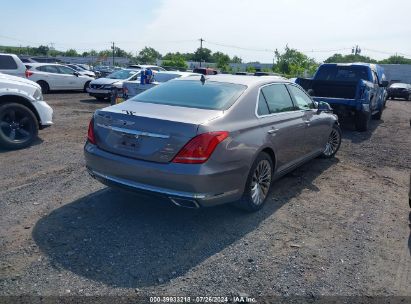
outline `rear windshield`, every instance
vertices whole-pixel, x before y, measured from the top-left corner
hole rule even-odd
[[[365,66],[322,66],[318,71],[315,77],[316,80],[321,80],[344,81],[349,81],[356,82],[360,80],[369,80],[368,68]]]
[[[178,106],[191,108],[195,108],[217,110],[226,110],[236,101],[246,88],[246,86],[237,84],[226,83],[207,81],[203,84],[200,80],[190,80],[186,81],[170,81],[142,93],[130,99],[137,102],[151,103]]]

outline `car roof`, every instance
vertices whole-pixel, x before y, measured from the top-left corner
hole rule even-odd
[[[202,74],[191,72],[172,71],[161,71],[156,73],[158,74],[156,75],[161,74],[161,75],[166,74],[178,75],[185,76],[201,76]]]
[[[206,80],[215,82],[228,83],[237,84],[249,86],[256,86],[274,82],[283,83],[290,83],[292,82],[280,76],[263,76],[265,77],[257,76],[249,76],[245,77],[242,75],[220,74],[215,75],[205,75]],[[202,75],[197,76],[192,76],[176,79],[179,81],[196,80],[200,80]]]
[[[32,66],[33,67],[45,65],[49,65],[62,66],[66,66],[65,64],[51,63],[43,63],[34,62],[30,63],[26,63]]]

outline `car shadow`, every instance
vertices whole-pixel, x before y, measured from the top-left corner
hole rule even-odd
[[[343,130],[342,131],[342,137],[343,139],[351,141],[353,143],[360,143],[366,141],[371,137],[373,133],[378,127],[378,126],[384,122],[384,120],[377,120],[371,119],[370,123],[369,128],[367,131],[363,132],[356,131],[354,123],[354,120],[351,118],[346,118],[339,121]]]
[[[265,220],[305,189],[320,190],[312,183],[325,169],[337,163],[338,159],[331,160],[315,159],[275,182],[269,200],[264,208],[258,212],[250,214],[229,205],[194,210],[179,208],[171,205],[167,200],[106,188],[66,204],[38,221],[33,229],[32,236],[42,252],[48,256],[52,266],[58,269],[63,268],[83,277],[112,286],[131,288],[152,286],[186,274],[191,269],[242,238],[254,230]]]
[[[30,147],[42,144],[44,141],[40,138],[37,137],[30,145],[30,146],[24,148],[18,149],[7,149],[0,147],[0,154],[10,152],[10,153],[14,153],[15,151],[29,149]]]

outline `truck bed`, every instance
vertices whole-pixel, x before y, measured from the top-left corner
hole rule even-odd
[[[310,95],[317,97],[342,98],[345,99],[355,99],[357,95],[357,90],[358,84],[357,82],[335,81],[328,81],[308,79],[298,78],[296,82],[306,90],[306,91],[312,90],[312,92],[310,91]]]

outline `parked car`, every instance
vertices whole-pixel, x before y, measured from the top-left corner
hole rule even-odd
[[[89,84],[94,78],[89,76],[81,75],[76,71],[66,66],[58,64],[30,63],[25,65],[27,68],[26,73],[26,77],[31,80],[39,84],[42,90],[43,94],[47,93],[51,90],[82,90],[85,92]]]
[[[197,76],[201,75],[196,73],[182,72],[174,72],[167,71],[163,72],[155,73],[153,79],[150,83],[141,83],[140,77],[136,80],[128,81],[124,81],[121,88],[114,86],[112,87],[111,102],[112,105],[120,103],[146,90],[173,79],[178,78],[182,78],[192,76]]]
[[[296,83],[300,84],[310,95],[314,96],[314,100],[319,101],[325,101],[331,105],[334,111],[340,117],[354,116],[355,121],[355,126],[358,131],[366,131],[369,127],[370,118],[380,119],[383,111],[386,100],[386,88],[389,82],[385,80],[383,68],[374,64],[356,63],[354,64],[323,64],[320,66],[312,79],[297,78]]]
[[[0,73],[0,147],[10,149],[14,149],[23,148],[29,146],[37,136],[38,130],[52,125],[52,118],[53,110],[43,99],[40,86],[34,82],[21,77],[12,76]]]
[[[194,71],[192,72],[205,75],[214,75],[218,74],[218,71],[214,69],[211,68],[199,67],[192,70]]]
[[[11,75],[16,76],[25,77],[25,74],[26,68],[24,64],[17,55],[11,54],[1,54],[0,52],[0,73],[8,74]]]
[[[97,75],[97,72],[100,76],[98,77],[105,77],[109,75],[114,72],[119,70],[119,67],[117,70],[115,67],[107,66],[95,66],[93,70]]]
[[[137,79],[141,70],[137,69],[122,69],[108,75],[108,76],[96,79],[91,82],[87,90],[90,96],[94,97],[99,100],[103,100],[107,98],[110,98],[111,94],[112,87],[115,86],[121,88],[124,81],[135,80]]]
[[[96,76],[97,75],[93,72],[80,67],[74,64],[66,64],[66,66],[67,66],[78,72],[81,75],[83,75],[95,78]]]
[[[387,90],[388,96],[388,98],[394,99],[397,98],[402,98],[406,100],[411,100],[411,84],[403,83],[394,83],[390,85]]]
[[[142,65],[136,64],[138,65],[130,65],[126,68],[139,69],[150,69],[157,72],[163,71],[167,71],[163,68],[158,66],[152,65]]]
[[[279,77],[266,77],[223,75],[205,77],[202,75],[176,79],[150,89],[122,103],[96,111],[89,125],[88,138],[84,148],[87,169],[94,178],[109,186],[122,187],[136,191],[154,193],[170,199],[175,205],[193,208],[211,206],[235,201],[238,206],[250,211],[260,210],[267,198],[272,181],[317,156],[332,158],[338,150],[342,139],[337,116],[329,112],[331,107],[325,103],[315,104],[308,94],[299,86]]]

